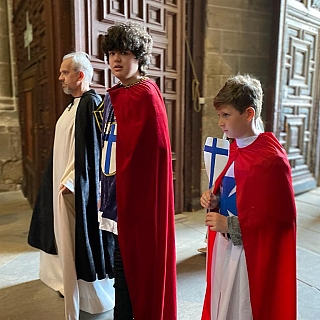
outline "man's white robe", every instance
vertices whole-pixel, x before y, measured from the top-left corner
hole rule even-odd
[[[75,264],[75,212],[74,193],[63,195],[59,188],[64,184],[70,191],[74,192],[74,170],[75,148],[75,121],[76,113],[80,98],[76,98],[71,108],[66,108],[57,122],[56,126],[53,151],[53,198],[54,220],[54,231],[57,247],[58,255],[51,255],[41,251],[40,256],[40,279],[46,284],[53,289],[60,292],[64,295],[66,319],[78,319],[79,315],[80,309],[93,314],[100,313],[113,309],[114,305],[114,297],[113,280],[106,278],[102,280],[97,280],[93,282],[87,282],[83,280],[77,280]]]

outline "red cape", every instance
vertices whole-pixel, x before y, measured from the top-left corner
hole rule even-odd
[[[116,192],[118,216],[118,230],[119,244],[135,320],[177,320],[176,295],[176,270],[173,183],[171,150],[166,111],[162,97],[156,84],[148,79],[140,83],[128,88],[117,86],[111,88],[109,92],[117,123],[117,138],[116,161],[117,172],[116,185]]]
[[[236,143],[231,143],[229,161],[224,171],[216,181],[214,193],[220,188],[221,180],[230,164],[235,160],[235,176],[237,188],[236,202],[246,259],[248,273],[253,320],[296,320],[296,212],[294,196],[292,187],[291,170],[285,151],[276,138],[272,133],[263,133],[250,145],[242,149],[237,147]],[[211,320],[211,270],[212,252],[214,244],[215,232],[209,230],[208,241],[207,272],[207,286],[202,316],[202,320]]]

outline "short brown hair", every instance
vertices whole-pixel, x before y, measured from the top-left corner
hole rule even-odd
[[[255,117],[256,119],[260,117],[261,113],[263,97],[263,93],[260,81],[257,79],[248,75],[237,75],[231,77],[227,80],[225,84],[214,98],[213,103],[215,108],[218,108],[223,105],[232,105],[236,109],[242,114],[248,107],[253,107],[255,111]]]

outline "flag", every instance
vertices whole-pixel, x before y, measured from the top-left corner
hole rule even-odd
[[[115,122],[110,122],[105,126],[108,127],[104,131],[108,133],[103,134],[103,143],[101,157],[101,167],[102,171],[106,176],[110,176],[115,174],[116,172],[116,143],[117,127],[117,123]]]
[[[206,171],[209,179],[209,189],[212,187],[217,178],[221,173],[225,167],[227,163],[229,155],[229,141],[225,139],[221,139],[217,138],[207,137],[204,147],[204,159]]]

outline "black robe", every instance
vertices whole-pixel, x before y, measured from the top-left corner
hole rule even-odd
[[[75,212],[76,221],[75,244],[75,255],[77,278],[90,282],[98,279],[104,279],[107,274],[111,275],[112,269],[109,262],[110,258],[107,248],[108,236],[99,230],[98,215],[98,208],[97,206],[99,195],[100,161],[100,133],[97,114],[101,108],[101,97],[93,90],[89,90],[83,94],[79,103],[76,114],[75,125]],[[50,254],[57,254],[55,242],[53,218],[53,181],[52,177],[53,165],[53,158],[51,154],[48,164],[44,172],[43,177],[32,216],[28,238],[29,245]]]

